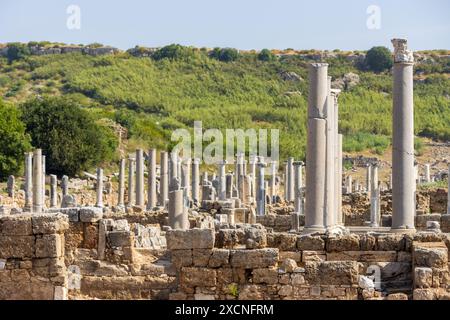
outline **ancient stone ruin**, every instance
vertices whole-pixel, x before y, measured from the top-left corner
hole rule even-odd
[[[380,162],[376,159],[358,160],[367,170],[365,183],[355,180],[343,167],[342,140],[338,124],[340,90],[332,88],[327,63],[312,63],[309,68],[310,82],[306,163],[289,158],[279,172],[276,160],[252,155],[237,154],[234,162],[220,161],[211,175],[211,168],[203,168],[200,159],[190,159],[174,152],[137,149],[136,153],[120,160],[118,173],[107,174],[99,167],[95,174],[86,173],[83,179],[45,175],[45,156],[39,148],[25,155],[25,176],[8,178],[7,192],[0,207],[0,299],[222,299],[231,300],[262,299],[362,299],[367,300],[450,299],[449,251],[450,245],[450,181],[448,190],[418,191],[416,185],[450,177],[450,165],[444,175],[425,163],[423,179],[418,175],[414,155],[413,108],[413,57],[404,39],[394,39],[393,100],[393,149],[391,178],[382,181],[379,177]]]

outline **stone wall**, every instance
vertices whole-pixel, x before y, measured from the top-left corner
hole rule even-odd
[[[64,233],[68,228],[68,220],[66,216],[61,214],[48,214],[32,215],[18,214],[20,215],[0,216],[0,300],[5,299],[19,300],[26,299],[67,299],[67,276],[64,261]]]

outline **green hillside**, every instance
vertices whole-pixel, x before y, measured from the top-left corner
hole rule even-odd
[[[171,130],[181,127],[192,128],[194,120],[203,120],[203,128],[280,128],[280,151],[282,159],[288,156],[304,158],[306,139],[306,113],[308,89],[307,65],[314,60],[299,54],[288,54],[261,61],[256,53],[240,53],[235,61],[221,61],[213,57],[204,50],[189,48],[182,48],[173,56],[135,57],[127,53],[119,53],[114,55],[94,56],[76,53],[36,56],[29,55],[9,62],[7,58],[0,58],[0,95],[5,101],[18,105],[36,96],[66,96],[84,108],[97,120],[108,118],[128,129],[128,146],[130,150],[136,146],[161,148],[169,146]],[[379,73],[372,72],[346,58],[346,53],[339,53],[323,60],[330,64],[329,72],[333,79],[338,79],[351,72],[359,75],[360,82],[342,92],[339,98],[340,114],[340,131],[345,135],[344,146],[345,151],[358,151],[368,149],[381,153],[389,145],[391,132],[392,78],[389,70]],[[425,136],[443,140],[450,140],[450,60],[448,55],[435,51],[423,53],[427,58],[416,64],[415,87],[415,131],[418,136]],[[288,79],[285,74],[293,72],[299,77]]]

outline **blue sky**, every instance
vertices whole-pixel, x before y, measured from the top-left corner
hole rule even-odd
[[[226,1],[208,0],[129,0],[125,1],[99,0],[41,0],[37,1],[11,0],[0,0],[0,43],[18,41],[24,42],[44,40],[84,44],[98,42],[125,49],[139,45],[154,47],[174,43],[203,47],[232,47],[244,49],[279,48],[312,49],[367,49],[376,45],[391,46],[390,39],[394,37],[407,37],[412,50],[437,49],[450,49],[450,0],[342,0],[338,1],[324,0],[230,0]],[[81,29],[69,30],[65,24],[69,16],[65,11],[71,4],[78,5],[81,11]],[[368,29],[366,22],[370,15],[366,11],[370,5],[379,6],[381,15],[380,29]]]

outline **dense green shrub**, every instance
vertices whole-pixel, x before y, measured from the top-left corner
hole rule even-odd
[[[29,47],[25,44],[19,43],[9,43],[8,45],[7,56],[9,63],[12,63],[13,61],[21,59],[29,55],[30,55],[30,51]]]
[[[376,72],[381,72],[386,70],[391,69],[393,62],[392,54],[387,47],[377,46],[379,47],[374,47],[369,50],[366,55],[365,61],[365,65],[367,66],[369,70]]]
[[[156,60],[167,59],[173,60],[184,59],[191,57],[195,54],[192,48],[182,46],[178,44],[170,44],[172,45],[165,46],[157,50],[152,56],[152,58]]]
[[[259,53],[258,55],[258,59],[262,61],[271,61],[275,60],[276,57],[275,56],[270,50],[266,49],[262,49]]]
[[[214,50],[210,53],[211,57],[224,62],[228,62],[237,60],[239,56],[239,52],[236,49],[232,48],[214,48]]]
[[[4,103],[0,98],[0,180],[3,180],[11,174],[18,174],[21,170],[24,158],[24,153],[30,149],[30,137],[25,132],[25,126],[20,119],[20,112],[15,106]]]
[[[82,170],[87,170],[96,165],[112,159],[117,146],[117,140],[109,129],[94,122],[93,118],[74,101],[64,97],[45,97],[29,100],[21,106],[23,120],[26,125],[27,132],[31,135],[33,146],[42,149],[47,158],[47,167],[49,173],[74,175]]]

